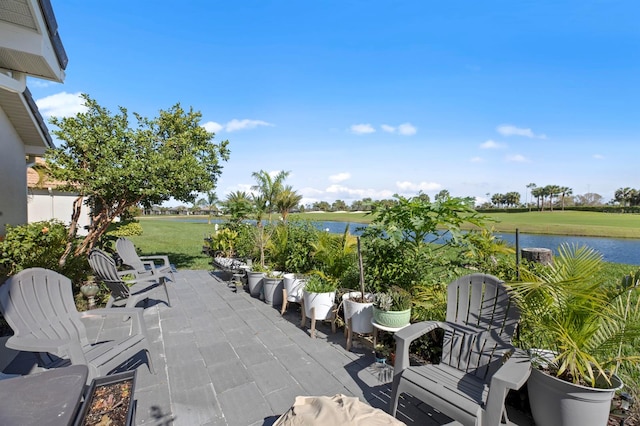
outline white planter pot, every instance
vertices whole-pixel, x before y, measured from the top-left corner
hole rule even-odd
[[[262,272],[247,271],[247,275],[248,285],[249,291],[251,296],[255,297],[259,297],[262,290],[263,284],[263,279],[266,273]]]
[[[331,318],[331,313],[335,300],[335,292],[323,293],[311,293],[303,290],[303,296],[305,309],[305,313],[308,318],[314,318],[311,314],[311,308],[315,308],[315,320],[326,320]]]
[[[287,293],[287,301],[292,302],[299,303],[303,298],[302,292],[307,280],[296,278],[294,273],[288,273],[284,275],[283,283],[285,289]]]
[[[527,383],[531,410],[536,424],[547,426],[607,426],[611,403],[616,390],[623,386],[622,381],[615,375],[611,378],[612,384],[611,388],[601,389],[582,386],[570,383],[547,374],[533,367]]]
[[[361,292],[350,292],[342,296],[344,309],[345,321],[351,319],[351,328],[352,332],[363,334],[371,333],[373,332],[373,328],[371,320],[373,316],[373,302],[360,303],[352,299],[360,298]],[[365,300],[373,300],[373,295],[369,293],[365,293]]]

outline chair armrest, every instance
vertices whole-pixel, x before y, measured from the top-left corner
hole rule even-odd
[[[79,342],[68,339],[40,339],[28,337],[12,336],[7,341],[5,346],[11,349],[32,352],[48,352],[62,358],[68,357],[72,364],[87,364],[85,355]]]
[[[55,354],[66,353],[66,349],[71,341],[67,339],[39,339],[27,337],[11,336],[6,342],[6,347],[15,350],[33,352],[49,352]]]
[[[435,321],[424,321],[409,325],[395,333],[394,337],[396,341],[396,359],[394,367],[394,377],[399,374],[410,365],[409,358],[409,349],[410,345],[414,340],[427,333],[438,328],[447,328],[447,324],[445,322]]]
[[[156,256],[140,256],[141,261],[142,260],[149,260],[153,261],[150,263],[155,264],[154,260],[161,260],[164,262],[164,266],[170,266],[170,263],[167,255],[158,255]]]
[[[146,328],[143,317],[144,309],[142,308],[100,308],[80,313],[82,318],[89,318],[93,316],[105,316],[109,315],[130,316],[132,320],[132,327],[131,331],[135,334],[142,333],[146,336]]]
[[[485,407],[487,424],[499,424],[501,420],[503,407],[508,390],[512,389],[516,390],[523,386],[529,377],[531,366],[530,358],[526,352],[520,349],[515,349],[508,360],[500,367],[492,377],[490,384],[489,391]]]

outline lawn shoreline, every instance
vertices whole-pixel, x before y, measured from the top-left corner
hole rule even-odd
[[[496,222],[489,222],[496,233],[515,233],[517,228],[520,233],[526,234],[613,238],[630,239],[640,239],[640,215],[630,214],[617,214],[594,212],[570,211],[547,211],[543,212],[503,213],[482,213]],[[361,212],[311,212],[291,214],[289,218],[302,218],[320,222],[321,221],[352,223],[370,223],[372,219],[371,215]],[[196,218],[201,219],[208,219],[207,215],[185,215],[159,216],[142,216],[138,219],[147,220],[162,220]],[[226,220],[225,216],[218,216],[211,219]],[[462,229],[473,229],[469,226]]]

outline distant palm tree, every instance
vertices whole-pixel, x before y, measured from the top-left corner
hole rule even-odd
[[[245,219],[249,218],[253,210],[252,201],[248,194],[243,191],[236,191],[228,194],[225,200],[222,204],[227,213],[230,217],[232,221],[238,223]]]
[[[286,223],[287,217],[291,210],[298,206],[302,199],[302,195],[293,190],[291,186],[286,186],[278,195],[275,201],[276,209],[282,216],[283,221]]]
[[[531,195],[532,199],[534,197],[533,190],[538,186],[534,183],[529,183],[529,184],[525,186],[530,190]],[[529,211],[531,211],[531,205],[529,202]]]
[[[564,212],[565,202],[565,197],[572,195],[573,191],[572,193],[573,189],[565,186],[561,187],[560,186],[561,194],[562,205],[562,209]]]
[[[203,203],[202,204],[208,211],[208,224],[211,224],[212,210],[218,211],[217,205],[220,201],[217,195],[214,191],[210,191],[206,193],[206,198],[202,199]]]
[[[263,170],[258,171],[260,172],[253,172],[252,177],[256,180],[256,184],[250,188],[254,191],[258,191],[261,195],[260,200],[265,202],[264,203],[265,210],[268,215],[269,221],[271,221],[271,215],[275,210],[275,201],[278,195],[283,189],[283,183],[290,173],[289,171],[280,171],[274,176]]]

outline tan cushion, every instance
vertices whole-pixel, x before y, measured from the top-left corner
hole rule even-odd
[[[371,426],[381,425],[404,425],[404,423],[396,419],[385,412],[360,401],[358,398],[338,394],[332,397],[324,396],[315,397],[309,396],[297,396],[294,405],[275,422],[273,426],[330,425]]]

